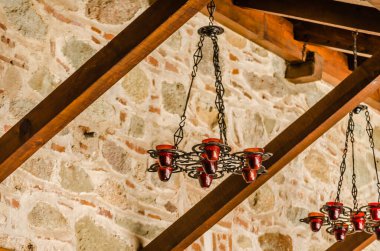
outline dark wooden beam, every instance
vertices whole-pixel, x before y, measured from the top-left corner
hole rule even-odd
[[[158,0],[150,7],[80,68],[14,126],[0,138],[0,182],[7,177],[27,159],[78,115],[112,86],[166,39],[206,5],[208,0]]]
[[[309,83],[315,81],[321,80],[323,73],[323,58],[318,54],[314,52],[307,52],[305,61],[292,62],[287,64],[285,72],[285,78],[291,82],[296,84]]]
[[[362,33],[366,33],[376,35],[380,35],[380,13],[377,9],[369,7],[355,5],[331,0],[309,0],[305,1],[293,0],[234,0],[234,4],[241,7],[245,7],[263,11],[276,15],[316,23],[327,25],[350,30],[358,30]]]
[[[217,7],[215,17],[218,22],[255,43],[272,52],[289,62],[300,61],[301,59],[303,43],[294,39],[293,30],[293,24],[285,18],[265,13],[264,12],[248,8],[243,8],[233,5],[233,0],[215,0]],[[345,54],[340,52],[329,49],[321,46],[309,45],[308,49],[319,54],[323,59],[323,68],[322,79],[333,85],[337,85],[351,73],[348,67],[347,58]],[[380,94],[377,92],[367,99],[366,103],[372,107],[380,111]],[[207,10],[203,8],[202,13],[207,14]]]
[[[375,235],[371,235],[364,232],[360,232],[362,233],[357,233],[350,235],[346,237],[345,241],[341,242],[337,242],[327,249],[325,250],[328,251],[341,251],[345,250],[356,251],[360,251],[369,245],[374,241],[376,240],[376,236]]]
[[[294,34],[294,39],[302,42],[306,42],[310,44],[319,45],[325,46],[332,49],[352,54],[353,48],[353,40],[352,31],[350,31],[329,26],[306,22],[295,20],[290,20],[293,24]],[[370,57],[374,54],[380,50],[380,36],[376,36],[367,34],[359,33],[357,40],[357,48],[359,56]]]
[[[194,241],[230,212],[244,200],[269,180],[294,158],[335,124],[343,118],[349,112],[369,95],[380,87],[380,52],[368,60],[303,115],[299,118],[266,146],[265,149],[275,155],[264,164],[268,167],[268,174],[259,176],[257,180],[251,184],[246,184],[240,176],[232,175],[224,181],[187,212],[155,239],[144,248],[145,251],[152,250],[183,250]]]

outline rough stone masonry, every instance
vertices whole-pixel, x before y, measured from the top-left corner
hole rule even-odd
[[[182,174],[175,175],[169,183],[160,183],[155,174],[146,173],[145,169],[149,163],[146,150],[160,143],[171,143],[173,133],[178,123],[189,81],[193,53],[197,39],[197,28],[207,23],[207,18],[199,13],[151,54],[118,83],[35,154],[19,169],[0,185],[0,246],[17,250],[135,250],[148,243],[210,191],[199,188],[196,180],[189,179]],[[97,51],[147,8],[152,1],[137,0],[0,0],[0,135],[4,133]],[[308,211],[317,209],[334,195],[344,137],[344,119],[289,164],[286,168],[189,247],[188,250],[262,250],[267,251],[296,250],[323,251],[335,241],[324,232],[313,234],[297,220],[306,215]],[[226,107],[229,139],[234,150],[252,146],[263,146],[283,130],[331,89],[329,83],[318,82],[301,85],[293,85],[284,79],[285,61],[227,29],[220,39],[223,80],[226,87]],[[209,73],[211,69],[211,43],[205,42],[205,55],[190,103],[183,147],[187,149],[204,138],[217,135],[216,114],[214,103],[213,77]],[[376,189],[370,185],[374,179],[369,152],[364,151],[357,158],[359,162],[359,203],[375,198]],[[380,116],[371,109],[374,124],[379,126]],[[357,131],[363,147],[367,142],[363,131]],[[375,127],[376,141],[380,147],[380,127]],[[378,244],[373,244],[365,250],[379,250]],[[349,200],[349,189],[345,189],[344,199]],[[365,125],[359,124],[357,129],[363,129]]]

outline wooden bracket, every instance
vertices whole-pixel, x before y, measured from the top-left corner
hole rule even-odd
[[[323,59],[318,53],[312,52],[308,52],[305,61],[290,62],[287,66],[285,74],[285,78],[291,82],[296,84],[307,83],[323,79],[322,78],[323,68]]]

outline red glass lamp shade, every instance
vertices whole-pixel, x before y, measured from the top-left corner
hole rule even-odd
[[[365,218],[365,213],[363,212],[355,212],[357,213],[352,213],[351,217],[351,221],[353,225],[355,231],[363,231],[365,226],[366,219]]]
[[[253,169],[258,170],[261,168],[262,162],[262,154],[265,152],[263,148],[247,148],[249,149],[245,149],[244,152],[246,155],[246,160],[248,164],[249,168]]]
[[[249,168],[250,167],[246,167],[242,169],[242,175],[244,179],[247,183],[250,183],[256,180],[257,176],[257,174],[258,170]]]
[[[334,226],[334,234],[336,241],[340,242],[345,240],[347,233],[348,229],[348,225],[347,224],[339,223]]]
[[[206,158],[210,161],[216,161],[219,159],[221,148],[220,150],[220,146],[211,143],[221,143],[223,142],[219,139],[215,138],[209,138],[202,141],[203,144],[206,144],[204,148],[206,156]]]
[[[159,164],[162,167],[172,167],[174,159],[174,153],[169,151],[175,149],[175,146],[169,145],[157,145],[156,148],[158,156]]]
[[[318,232],[321,228],[323,224],[324,214],[317,212],[312,212],[308,214],[309,223],[310,229],[314,232]]]
[[[376,202],[372,203],[368,203],[368,205],[371,217],[372,220],[379,221],[380,219],[380,203]]]
[[[325,206],[327,207],[327,212],[330,220],[337,220],[339,217],[342,211],[343,203],[337,202],[327,202]]]
[[[202,188],[209,188],[211,184],[213,179],[213,175],[210,175],[206,173],[201,169],[200,173],[198,177],[198,179],[199,183]]]
[[[169,180],[173,171],[173,168],[171,167],[165,167],[159,166],[158,171],[157,170],[158,174],[160,180],[165,182]]]
[[[209,160],[204,152],[201,156],[202,158],[201,162],[203,167],[204,172],[208,174],[215,174],[217,170],[217,161]]]

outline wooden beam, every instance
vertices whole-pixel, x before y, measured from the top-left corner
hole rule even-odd
[[[350,235],[346,237],[345,241],[341,242],[337,242],[335,243],[327,249],[325,250],[328,251],[340,251],[345,250],[356,251],[360,251],[371,244],[372,242],[376,240],[376,236],[375,235],[371,235],[364,232],[360,232],[362,233],[357,233]]]
[[[380,10],[380,0],[366,0],[372,5],[379,10]]]
[[[352,54],[353,48],[353,39],[352,32],[347,30],[328,26],[295,20],[292,21],[294,28],[294,39],[298,41],[305,42],[312,44],[325,46],[332,49]],[[374,54],[380,50],[380,36],[376,36],[360,33],[357,38],[357,43],[358,55],[369,58]]]
[[[265,13],[253,9],[243,8],[233,5],[232,0],[216,0],[216,10],[215,17],[218,22],[255,43],[272,52],[289,62],[298,61],[302,60],[302,51],[303,43],[295,40],[293,32],[293,24],[285,18]],[[308,49],[317,53],[322,57],[324,62],[323,67],[322,79],[327,82],[333,85],[337,85],[351,73],[348,67],[347,59],[346,55],[340,52],[319,46],[309,45]],[[380,111],[380,94],[377,92],[365,101],[367,104]],[[203,8],[202,13],[207,14],[207,10]]]
[[[208,0],[158,0],[80,68],[22,119],[0,138],[0,182],[7,177],[27,159],[92,103],[127,73],[188,20],[208,3]]]
[[[294,40],[293,30],[293,26],[291,22],[283,18],[251,9],[245,9],[233,5],[231,0],[216,0],[217,11],[215,17],[218,22],[259,45],[272,52],[289,62],[298,61],[302,60],[302,51],[303,43],[298,41]],[[334,85],[338,84],[352,72],[348,70],[347,60],[344,54],[336,51],[321,47],[310,45],[309,49],[316,52],[323,57],[324,61],[323,78],[326,81]],[[202,10],[203,14],[208,10]]]
[[[296,62],[292,62],[286,65],[285,78],[291,82],[296,84],[309,83],[315,81],[321,80],[323,71],[323,60],[321,56],[314,52],[308,52],[305,61]]]
[[[329,0],[310,0],[306,1],[292,0],[267,0],[263,1],[259,0],[234,0],[234,4],[238,6],[264,11],[268,13],[284,17],[336,27],[351,30],[357,30],[361,32],[376,35],[380,35],[380,13],[377,9],[363,6],[349,4],[341,2]]]
[[[207,195],[203,199],[187,212],[155,239],[144,248],[145,251],[152,250],[183,250],[194,241],[230,212],[244,200],[269,180],[287,164],[329,129],[369,95],[380,87],[380,52],[368,60],[348,77],[292,124],[265,147],[266,150],[273,153],[273,157],[264,164],[268,167],[268,174],[259,176],[253,184],[246,184],[240,176],[232,175],[225,180]]]

